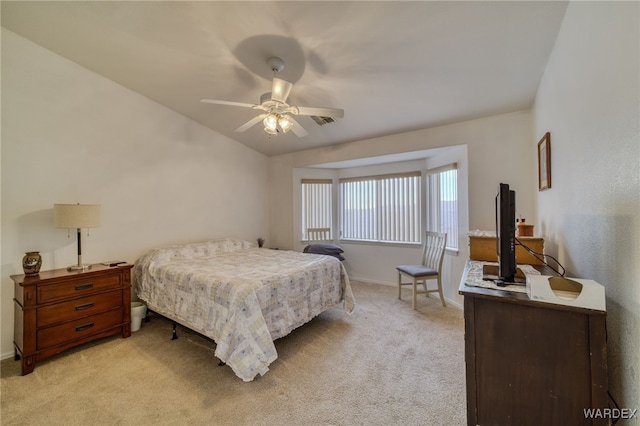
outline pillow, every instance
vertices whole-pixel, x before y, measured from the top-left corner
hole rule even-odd
[[[306,246],[303,250],[304,253],[322,254],[332,256],[337,258],[342,261],[342,260],[346,259],[340,254],[345,252],[339,246],[331,244],[312,244]]]

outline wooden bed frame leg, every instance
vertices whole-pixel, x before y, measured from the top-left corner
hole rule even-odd
[[[173,327],[172,336],[171,340],[175,340],[178,339],[177,330],[177,323],[173,322]]]

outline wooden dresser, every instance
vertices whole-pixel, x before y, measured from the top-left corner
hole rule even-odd
[[[11,275],[14,282],[14,343],[17,359],[22,359],[22,375],[31,373],[37,362],[48,358],[65,350],[96,339],[121,333],[125,338],[130,336],[131,307],[130,272],[132,265],[123,265],[111,267],[98,264],[85,271],[69,271],[62,269],[43,271],[35,275]]]
[[[608,425],[608,418],[587,418],[584,410],[608,408],[608,390],[605,312],[582,308],[559,305],[530,300],[526,294],[466,285],[469,262],[460,283],[459,293],[464,295],[466,381],[468,425],[558,426],[575,425]]]

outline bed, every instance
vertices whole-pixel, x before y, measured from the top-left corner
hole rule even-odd
[[[277,357],[274,340],[286,335],[328,309],[337,307],[351,313],[356,305],[347,274],[340,260],[330,256],[260,248],[247,241],[229,238],[226,239],[188,244],[151,250],[139,258],[133,269],[134,285],[137,296],[153,311],[216,341],[215,356],[232,368],[235,374],[244,381],[252,381],[258,374],[263,375],[268,371],[268,367]]]

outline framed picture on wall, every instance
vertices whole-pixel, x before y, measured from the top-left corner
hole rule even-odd
[[[548,131],[538,143],[538,175],[539,191],[551,188],[551,167],[550,160],[551,162],[550,151],[550,134]]]

